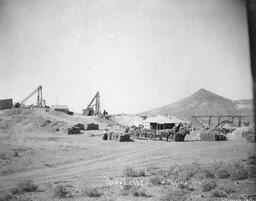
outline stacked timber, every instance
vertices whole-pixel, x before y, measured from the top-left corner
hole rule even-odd
[[[79,128],[81,130],[85,130],[85,128],[84,124],[80,123],[77,124],[73,126],[75,126]]]
[[[76,134],[80,134],[81,132],[79,131],[84,130],[85,130],[84,125],[84,124],[79,123],[70,128],[68,128],[68,135]]]
[[[119,142],[127,142],[131,141],[130,136],[129,134],[124,134],[126,135],[120,135]]]
[[[87,130],[99,130],[99,125],[97,124],[92,123],[87,125]]]
[[[74,127],[68,128],[68,135],[79,134],[80,134],[80,128],[76,126],[72,126]]]

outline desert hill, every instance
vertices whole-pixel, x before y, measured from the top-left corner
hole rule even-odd
[[[186,120],[191,120],[191,115],[248,115],[252,115],[252,100],[241,100],[235,101],[221,96],[204,89],[201,89],[189,96],[175,103],[141,113],[140,115],[146,115],[153,114],[151,115],[168,114]]]

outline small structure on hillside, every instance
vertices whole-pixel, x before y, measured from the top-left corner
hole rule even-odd
[[[67,105],[53,105],[51,109],[54,111],[62,112],[70,115],[73,115],[73,112],[69,111],[69,109]]]
[[[0,100],[0,109],[8,109],[12,108],[13,104],[13,100],[11,99],[4,99]]]

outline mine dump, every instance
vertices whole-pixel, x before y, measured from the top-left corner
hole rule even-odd
[[[0,0],[0,201],[252,201],[256,201],[256,168],[255,99],[256,95],[255,32],[256,18],[256,0],[74,0]]]

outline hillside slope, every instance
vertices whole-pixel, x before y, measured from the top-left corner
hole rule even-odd
[[[191,120],[191,116],[194,115],[236,115],[240,114],[249,115],[252,113],[252,101],[248,100],[234,101],[218,95],[204,89],[200,89],[200,90],[189,96],[175,103],[151,110],[141,113],[141,115],[146,115],[153,114],[151,115],[165,114],[169,114],[176,117],[186,120]]]

